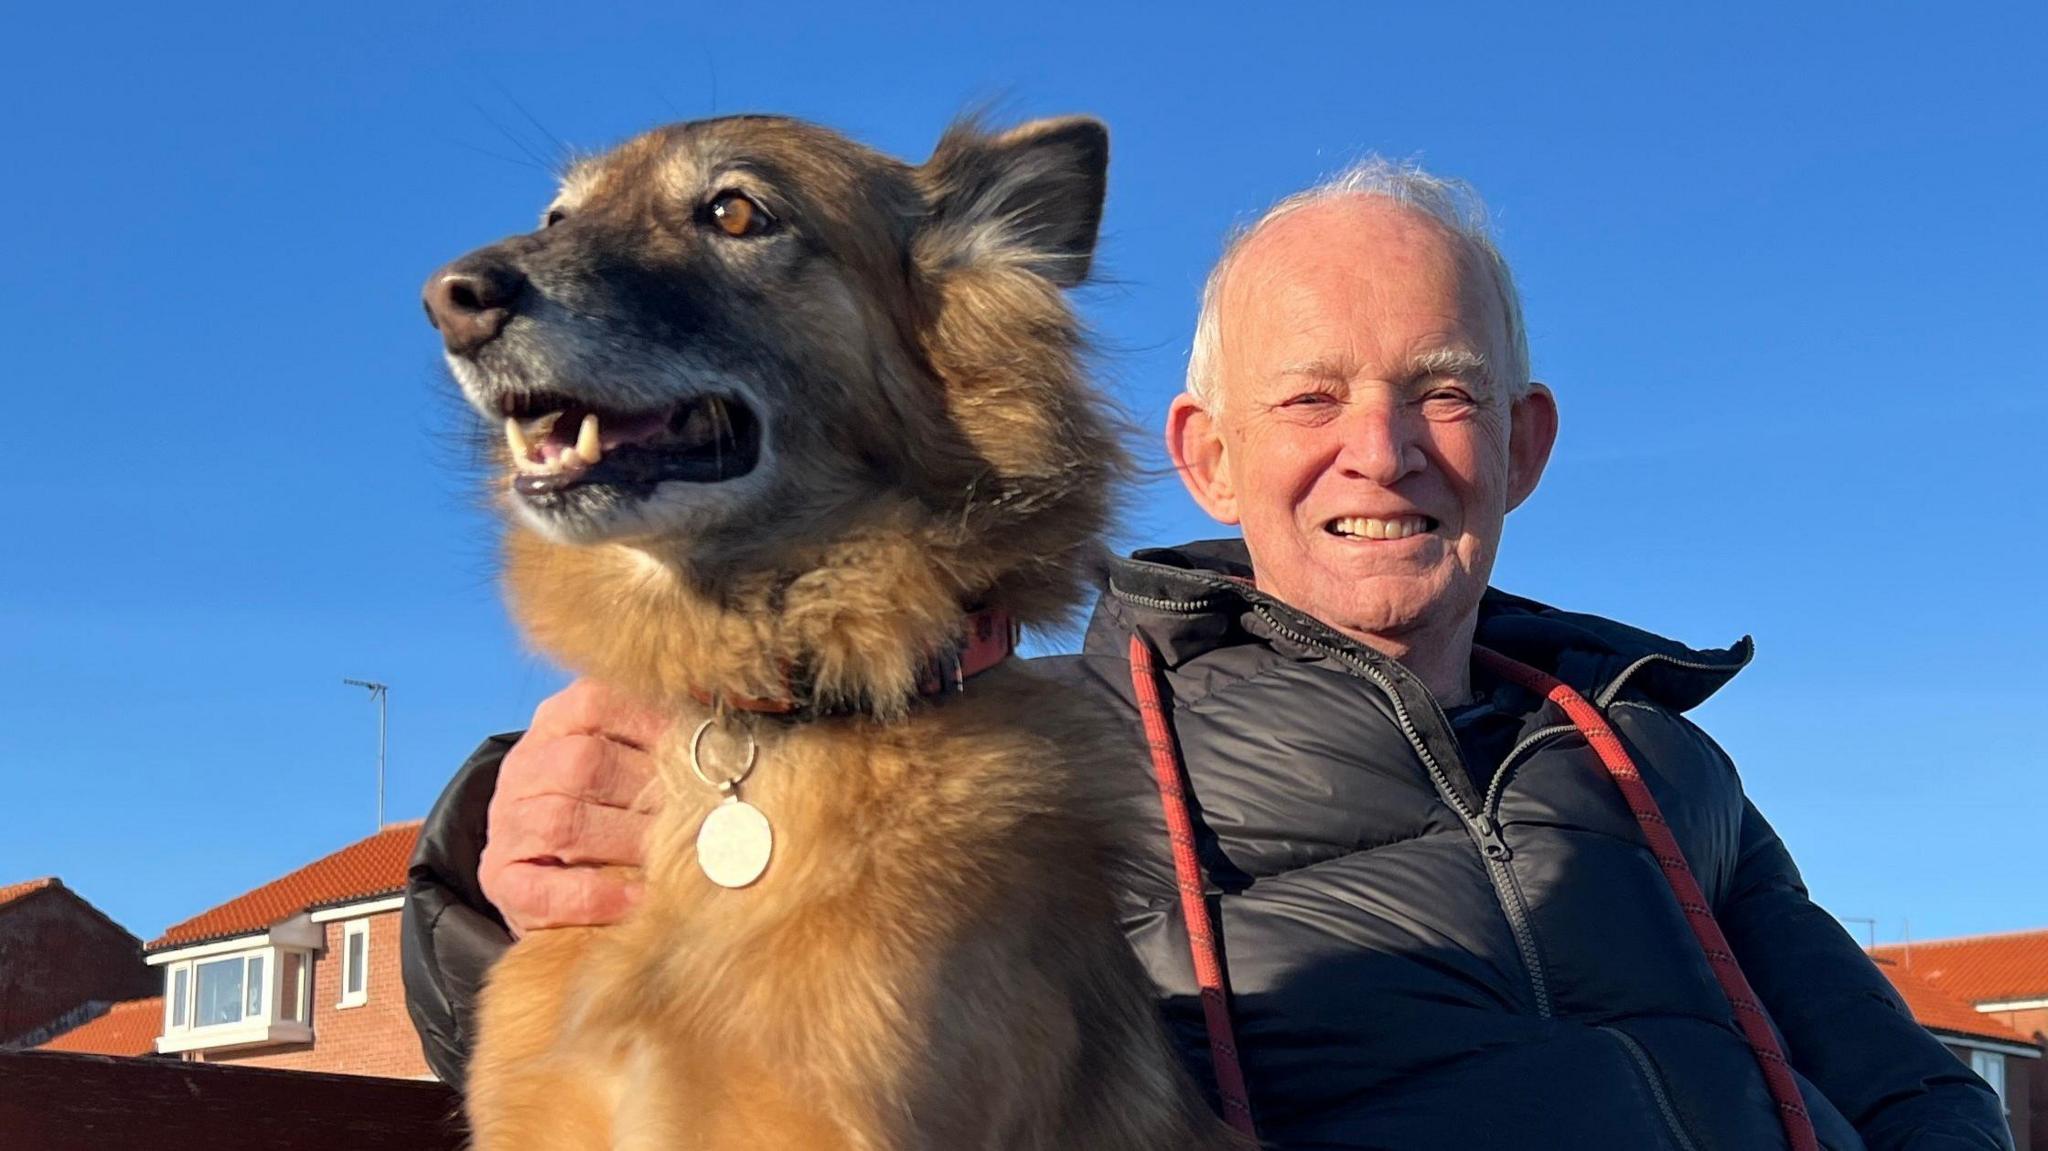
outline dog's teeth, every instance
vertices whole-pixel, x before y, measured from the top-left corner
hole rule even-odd
[[[571,445],[563,448],[553,464],[551,470],[559,471],[579,466],[586,462],[576,446]]]
[[[504,424],[505,435],[508,449],[514,461],[525,461],[530,451],[530,445],[525,436],[517,419],[512,417],[507,417]]]
[[[602,450],[600,436],[600,423],[598,415],[593,412],[585,415],[580,426],[578,437],[574,450],[587,463],[593,465],[602,460]]]
[[[691,406],[687,417],[677,435],[683,446],[694,447],[711,439],[714,433],[708,400]]]

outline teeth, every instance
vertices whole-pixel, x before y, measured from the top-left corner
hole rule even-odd
[[[1331,527],[1337,534],[1374,540],[1398,540],[1425,533],[1428,526],[1428,519],[1420,516],[1401,516],[1390,519],[1383,519],[1368,517],[1342,517],[1332,522]]]
[[[598,462],[602,456],[599,420],[594,413],[586,415],[579,427],[577,443],[561,446],[550,459],[546,454],[554,442],[551,433],[563,414],[557,411],[541,417],[529,427],[509,417],[505,426],[506,441],[517,471],[526,475],[551,475],[580,470]],[[534,450],[534,437],[540,438],[542,450]]]
[[[712,405],[717,401],[708,399],[703,402],[692,406],[682,428],[676,433],[682,445],[692,447],[710,441],[715,433]]]

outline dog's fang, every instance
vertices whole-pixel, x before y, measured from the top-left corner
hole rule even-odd
[[[504,429],[508,449],[514,461],[523,461],[529,456],[530,446],[516,418],[508,416],[505,420]]]
[[[597,413],[593,412],[585,415],[581,423],[575,450],[588,464],[595,464],[601,461],[603,455],[600,436],[600,421]]]

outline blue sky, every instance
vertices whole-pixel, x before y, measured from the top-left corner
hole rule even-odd
[[[375,713],[345,675],[391,682],[390,819],[419,816],[478,737],[518,725],[562,677],[520,650],[492,590],[492,527],[462,466],[453,408],[417,288],[438,263],[534,221],[562,145],[596,149],[660,121],[749,109],[806,115],[913,159],[960,108],[994,99],[1009,117],[1092,111],[1111,125],[1114,155],[1102,263],[1110,280],[1083,295],[1118,396],[1155,427],[1179,381],[1201,277],[1231,223],[1368,150],[1417,159],[1481,187],[1523,285],[1537,372],[1560,396],[1565,430],[1543,490],[1511,519],[1498,584],[1712,647],[1754,632],[1759,661],[1698,715],[1733,753],[1824,904],[1840,915],[1877,917],[1879,939],[2039,926],[2048,616],[2040,597],[2044,305],[2048,305],[2048,83],[2032,54],[2048,37],[2040,7],[1814,5],[1700,9],[1617,5],[1566,17],[1539,5],[1174,5],[1014,5],[984,18],[961,6],[465,4],[41,6],[12,14],[0,47],[0,380],[10,413],[9,544],[0,582],[0,882],[54,873],[144,936],[372,830]],[[1125,541],[1175,541],[1211,532],[1171,476],[1147,487]]]

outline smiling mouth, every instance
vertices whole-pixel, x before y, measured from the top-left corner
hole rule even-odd
[[[1435,518],[1421,515],[1404,515],[1388,518],[1366,517],[1340,517],[1326,523],[1323,528],[1327,533],[1345,538],[1381,541],[1398,540],[1435,531],[1439,525]]]
[[[761,423],[745,403],[727,396],[702,396],[663,408],[629,411],[604,409],[555,393],[508,397],[501,405],[507,451],[514,466],[513,491],[530,500],[541,500],[583,486],[609,486],[645,493],[662,482],[720,483],[748,475],[760,461]]]

